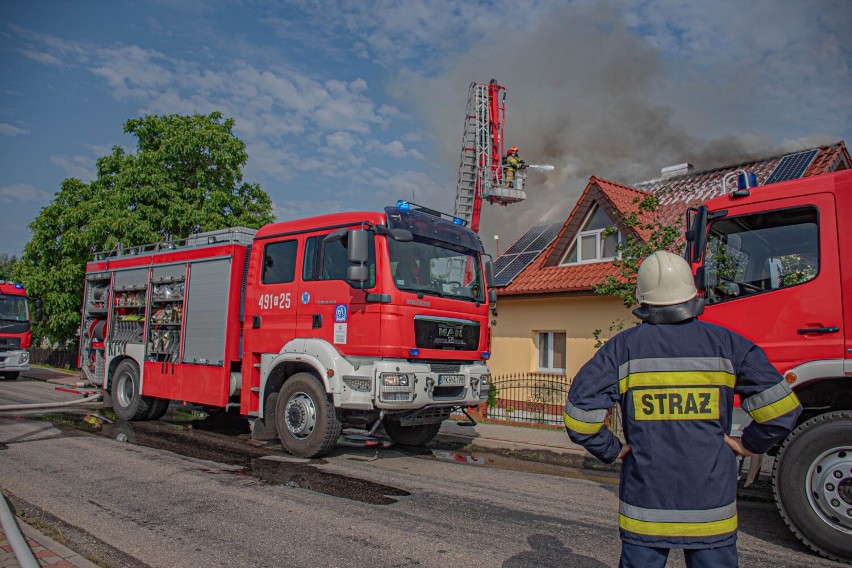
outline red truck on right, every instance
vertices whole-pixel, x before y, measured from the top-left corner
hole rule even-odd
[[[687,256],[707,306],[701,319],[726,326],[747,337],[763,348],[772,363],[796,392],[804,408],[799,424],[771,453],[775,454],[773,473],[774,498],[784,520],[796,536],[813,550],[831,559],[852,563],[852,338],[852,170],[837,172],[756,187],[748,174],[742,171],[738,187],[726,194],[687,212]]]

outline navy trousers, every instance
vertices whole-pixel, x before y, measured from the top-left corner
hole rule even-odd
[[[683,549],[687,568],[738,568],[738,559],[736,545],[731,545],[717,548],[697,549]],[[622,551],[619,568],[664,568],[670,549],[666,548],[653,548],[622,542]]]

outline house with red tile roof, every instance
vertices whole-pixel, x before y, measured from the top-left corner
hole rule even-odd
[[[738,171],[754,174],[759,185],[852,168],[852,162],[844,141],[833,144],[698,172],[689,163],[663,169],[661,177],[630,186],[592,176],[566,220],[561,223],[535,226],[494,261],[498,300],[492,334],[492,356],[489,366],[496,376],[519,373],[540,372],[574,375],[595,351],[595,329],[607,331],[614,321],[632,325],[634,318],[618,297],[595,295],[593,285],[616,273],[612,263],[619,242],[629,234],[648,241],[648,231],[625,225],[624,219],[635,213],[641,215],[640,224],[649,220],[683,228],[686,209],[736,189]],[[655,213],[639,213],[638,202],[651,195],[659,198],[659,207]],[[608,226],[616,227],[616,234],[603,233]]]

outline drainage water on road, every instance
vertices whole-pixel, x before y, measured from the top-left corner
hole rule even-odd
[[[223,417],[198,415],[194,421],[181,417],[175,422],[172,417],[158,421],[127,422],[119,420],[115,421],[106,413],[89,413],[84,416],[67,413],[45,414],[40,417],[68,435],[96,434],[133,444],[171,452],[188,457],[242,467],[240,475],[249,474],[265,483],[298,488],[375,505],[387,505],[399,501],[393,497],[404,497],[411,494],[399,488],[323,471],[311,464],[328,463],[323,460],[304,460],[303,464],[288,456],[279,445],[254,442],[235,419],[232,426]]]

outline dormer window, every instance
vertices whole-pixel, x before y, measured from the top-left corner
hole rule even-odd
[[[620,231],[604,237],[603,233],[606,228],[615,225],[600,206],[595,205],[587,217],[574,241],[560,264],[565,265],[605,261],[615,258],[617,251],[617,247],[622,238]]]

